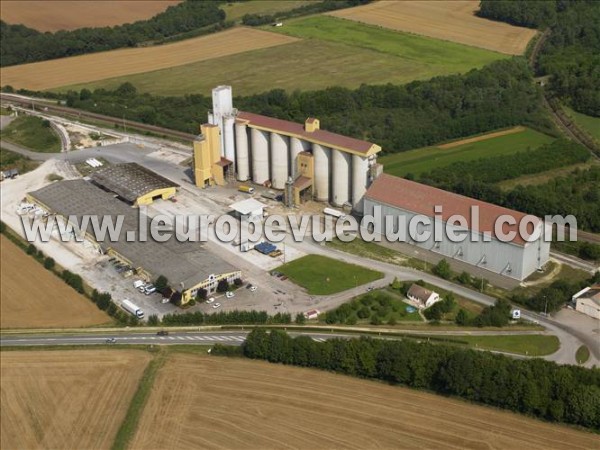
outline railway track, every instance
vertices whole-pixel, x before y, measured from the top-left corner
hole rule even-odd
[[[9,103],[16,104],[23,107],[36,108],[41,111],[74,117],[91,119],[109,123],[115,125],[123,126],[138,130],[148,131],[157,134],[182,140],[193,141],[196,137],[196,135],[186,133],[143,123],[122,119],[63,106],[56,105],[51,103],[15,95],[2,93],[0,96],[1,103]]]

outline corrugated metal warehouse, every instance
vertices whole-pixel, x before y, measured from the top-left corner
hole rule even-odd
[[[532,242],[527,242],[518,234],[509,242],[500,241],[495,233],[494,223],[502,215],[513,217],[517,223],[527,216],[523,213],[519,212],[390,175],[382,174],[373,183],[364,196],[364,214],[373,215],[376,207],[380,207],[382,216],[390,216],[394,218],[391,231],[397,230],[400,216],[406,219],[406,238],[408,243],[442,255],[450,259],[456,259],[486,270],[512,278],[522,280],[544,265],[549,259],[550,243],[543,240],[544,223],[540,218],[534,218],[532,226],[541,231],[539,238]],[[467,238],[461,242],[452,242],[444,232],[441,241],[436,242],[433,233],[427,240],[420,242],[410,239],[408,231],[408,221],[417,215],[422,215],[434,219],[437,215],[443,224],[457,233],[464,233],[465,228],[454,225],[447,225],[452,215],[462,215],[467,221]],[[471,207],[477,207],[479,211],[479,224],[471,222]],[[519,230],[516,226],[507,225],[502,229],[506,233]],[[484,242],[484,233],[489,233],[490,241]],[[433,231],[433,226],[423,226],[423,230]],[[443,208],[440,213],[436,214],[435,206]],[[384,236],[386,232],[385,226],[380,231]],[[380,218],[380,223],[384,224],[384,220]]]

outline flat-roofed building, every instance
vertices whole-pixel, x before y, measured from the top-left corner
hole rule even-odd
[[[91,174],[90,178],[96,184],[105,190],[113,193],[122,199],[134,205],[146,205],[151,204],[154,200],[159,198],[166,199],[173,197],[177,192],[179,185],[156,173],[136,163],[121,163],[106,166]]]
[[[113,240],[108,234],[101,240],[89,227],[84,238],[99,250],[116,258],[133,268],[140,277],[150,281],[162,275],[168,279],[172,288],[182,293],[182,302],[186,303],[197,295],[199,289],[204,289],[209,293],[215,292],[219,282],[224,279],[231,283],[242,276],[240,270],[205,249],[202,242],[178,241],[173,234],[166,242],[157,242],[150,234],[150,218],[142,214],[140,210],[134,208],[93,184],[80,179],[56,182],[28,194],[28,200],[74,226],[79,226],[84,216],[97,216],[100,221],[105,217],[111,218],[116,225],[118,217],[122,217],[122,224],[119,234]],[[143,229],[144,224],[149,236],[142,237]]]
[[[600,285],[594,285],[584,289],[573,296],[572,300],[575,304],[575,309],[580,312],[598,320],[600,320]]]
[[[385,239],[385,232],[402,231],[400,240],[439,254],[449,259],[453,259],[515,279],[522,280],[543,266],[549,259],[550,243],[544,241],[545,226],[542,220],[533,216],[401,178],[382,173],[372,184],[365,195],[364,202],[364,215],[374,215],[376,206],[381,210],[376,220],[382,227],[375,231]],[[431,224],[417,227],[420,235],[419,239],[412,239],[409,227],[410,222],[417,216],[430,218]],[[522,221],[528,223],[525,229],[536,238],[531,241],[525,240],[519,231],[519,225]],[[507,223],[496,231],[495,225],[501,217],[508,218],[512,225]],[[449,234],[465,237],[459,243],[450,238]],[[465,218],[463,223],[455,223],[456,215]],[[505,239],[496,232],[501,231],[510,239]],[[389,216],[387,228],[385,224],[385,216]],[[426,240],[424,232],[429,232],[430,236]]]

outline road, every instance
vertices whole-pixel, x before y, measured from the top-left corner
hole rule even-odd
[[[142,148],[133,144],[119,144],[112,146],[91,148],[60,154],[42,154],[31,152],[18,146],[2,142],[7,148],[37,159],[49,159],[54,158],[63,159],[73,162],[80,162],[92,157],[100,156],[112,162],[126,162],[135,161],[182,185],[184,189],[193,191],[190,169],[158,158],[149,156],[155,149]],[[495,298],[423,272],[400,266],[360,257],[309,241],[295,242],[289,236],[285,243],[306,253],[320,254],[380,271],[385,275],[383,279],[373,283],[373,287],[385,287],[396,277],[401,280],[413,280],[420,279],[484,305],[494,305]],[[559,351],[545,358],[564,364],[575,364],[575,352],[584,343],[591,351],[590,365],[600,365],[600,349],[597,342],[596,336],[583,333],[575,328],[569,327],[550,318],[529,312],[523,312],[522,317],[526,320],[537,322],[559,338],[561,345]],[[338,306],[359,294],[364,293],[364,287],[358,287],[335,295],[312,298],[311,306],[324,311],[332,309]]]

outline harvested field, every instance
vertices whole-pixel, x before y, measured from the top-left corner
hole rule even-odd
[[[381,1],[358,7],[336,11],[328,14],[338,17],[388,28],[432,37],[496,51],[501,53],[518,55],[523,54],[529,41],[536,34],[535,30],[510,25],[477,17],[473,14],[479,9],[479,0],[467,1]]]
[[[220,7],[226,12],[226,20],[241,21],[244,15],[248,14],[271,15],[287,11],[310,4],[311,0],[287,0],[283,1],[263,0],[251,0],[253,1],[248,1],[232,3],[226,3]]]
[[[58,351],[0,351],[1,371],[0,396],[0,447],[4,449],[73,449],[110,448],[125,415],[143,372],[151,356],[146,352],[131,350],[62,350]]]
[[[111,318],[101,311],[90,301],[79,294],[8,239],[3,234],[0,238],[0,272],[1,276],[0,293],[0,328],[47,328],[82,327],[102,324],[111,322]]]
[[[561,449],[592,448],[597,444],[595,435],[517,415],[417,391],[310,369],[271,364],[260,361],[180,354],[172,356],[160,370],[130,449],[158,448],[181,449],[204,448],[308,448],[496,448]]]
[[[144,48],[124,49],[8,67],[0,69],[0,77],[3,85],[10,85],[16,88],[24,88],[34,90],[44,90],[72,84],[87,83],[110,78],[158,70],[269,47],[295,42],[296,38],[251,28],[239,27],[217,33],[164,45]],[[195,75],[200,77],[201,73]]]
[[[457,147],[465,144],[469,144],[483,141],[506,135],[518,133],[522,132],[526,130],[526,128],[522,126],[518,126],[510,129],[500,131],[481,135],[469,138],[459,140],[455,141],[445,144],[439,145],[438,148],[444,149],[448,149]]]
[[[175,5],[182,0],[80,0],[76,1],[68,0],[4,0],[2,4],[0,17],[4,21],[11,24],[22,24],[42,32],[62,30],[71,30],[86,27],[96,27],[113,26],[150,18],[166,10],[170,6]]]

